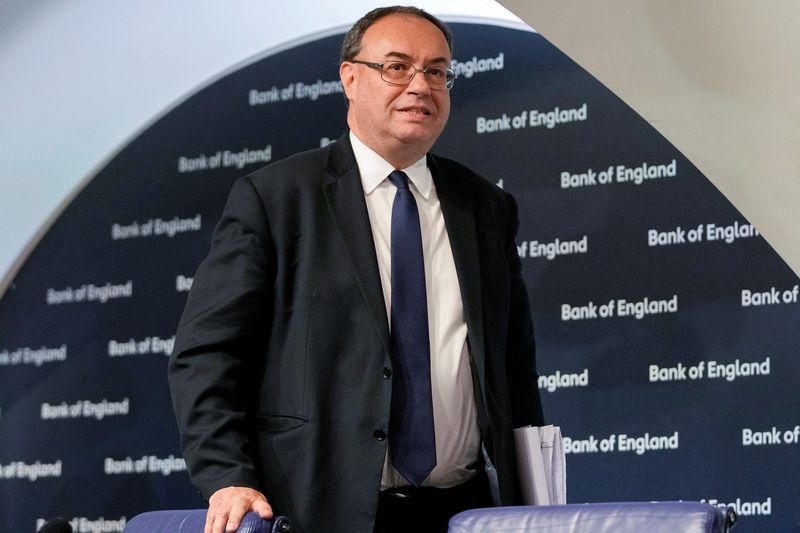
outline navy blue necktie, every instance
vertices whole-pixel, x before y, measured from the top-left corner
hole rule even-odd
[[[397,188],[392,210],[391,229],[391,336],[393,351],[393,376],[389,439],[393,467],[411,484],[419,486],[435,466],[436,460],[430,370],[430,350],[425,275],[419,216],[416,202],[408,184],[408,176],[400,171],[393,171],[388,178]]]

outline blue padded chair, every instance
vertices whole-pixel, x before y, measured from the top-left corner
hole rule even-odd
[[[203,533],[206,514],[206,509],[197,509],[195,510],[167,510],[147,512],[134,516],[125,526],[123,533]],[[275,517],[270,520],[264,520],[258,514],[251,512],[245,515],[236,533],[291,533],[293,529],[290,520],[285,517]]]
[[[566,505],[505,507],[468,510],[456,515],[449,522],[449,533],[511,533],[642,533],[722,533],[727,532],[736,520],[736,516],[732,508],[722,508],[699,502],[622,502],[614,503],[570,504]]]

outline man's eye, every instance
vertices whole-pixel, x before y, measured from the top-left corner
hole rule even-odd
[[[386,70],[389,70],[397,72],[404,72],[409,70],[409,65],[408,65],[404,63],[390,63],[386,65]]]
[[[441,78],[445,76],[445,72],[443,69],[436,67],[428,67],[427,69],[427,73],[431,76],[435,78]]]

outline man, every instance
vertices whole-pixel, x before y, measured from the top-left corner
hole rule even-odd
[[[455,162],[427,154],[449,119],[451,33],[439,20],[416,8],[395,7],[373,10],[356,23],[344,40],[340,74],[348,104],[348,132],[334,144],[276,162],[236,182],[214,236],[211,252],[198,270],[178,332],[168,372],[187,464],[194,484],[210,502],[205,532],[233,531],[247,510],[268,518],[275,511],[292,517],[298,531],[395,531],[414,523],[417,531],[446,531],[448,517],[466,508],[519,503],[512,428],[541,422],[529,304],[514,240],[517,227],[516,206],[510,196]]]

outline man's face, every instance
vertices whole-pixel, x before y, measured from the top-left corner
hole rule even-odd
[[[344,62],[340,68],[343,85],[350,102],[348,125],[362,141],[392,164],[407,166],[422,157],[431,147],[445,127],[450,111],[449,93],[447,89],[431,89],[422,71],[418,72],[407,86],[392,85],[383,81],[379,71],[362,64]],[[404,61],[421,68],[430,66],[449,67],[451,57],[446,39],[440,30],[426,19],[412,15],[394,14],[379,19],[363,34],[361,51],[355,59],[371,62]]]

